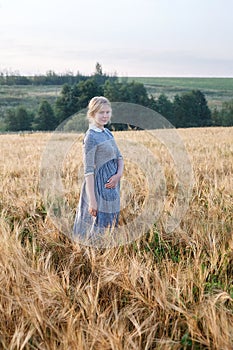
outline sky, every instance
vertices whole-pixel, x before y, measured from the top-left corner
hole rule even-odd
[[[118,76],[203,77],[233,77],[233,24],[232,20],[233,6],[233,0],[65,0],[0,0],[0,71],[18,72],[27,75],[43,74],[50,70],[60,73],[70,71],[74,73],[91,74],[95,71],[96,61],[101,64],[104,72],[111,74],[117,72]]]

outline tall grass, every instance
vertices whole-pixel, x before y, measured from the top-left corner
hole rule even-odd
[[[189,208],[179,227],[171,235],[164,231],[163,216],[155,223],[154,227],[141,238],[129,245],[105,250],[86,247],[73,242],[57,230],[47,213],[39,191],[39,169],[42,153],[49,138],[48,134],[14,135],[1,135],[0,140],[1,145],[0,164],[0,185],[1,189],[0,206],[1,213],[0,222],[1,237],[0,242],[0,309],[0,348],[5,350],[26,349],[79,349],[115,349],[164,349],[233,349],[233,256],[232,193],[233,183],[232,144],[233,128],[179,129],[192,160],[195,176],[195,182]],[[76,158],[68,157],[65,163],[63,180],[67,191],[66,196],[74,215],[80,190],[79,169],[81,155],[76,152]],[[134,170],[133,165],[127,163],[122,183],[130,184],[136,188],[123,199],[130,202],[122,216],[123,221],[131,218],[133,206],[141,204],[146,196],[143,175],[133,176]],[[154,151],[161,163],[167,180],[168,201],[172,200],[175,190],[172,161],[165,152],[161,151],[157,143],[143,137],[144,144]],[[135,141],[140,136],[140,132],[134,132]],[[122,133],[115,133],[116,137],[122,137]]]

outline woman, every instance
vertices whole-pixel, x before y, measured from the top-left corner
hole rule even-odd
[[[87,118],[89,119],[89,128],[85,135],[83,143],[84,177],[79,203],[76,214],[73,231],[76,237],[89,238],[99,234],[103,234],[108,229],[112,229],[118,225],[118,221],[120,209],[120,181],[123,171],[123,159],[112,134],[108,129],[104,127],[110,120],[112,111],[110,103],[108,99],[102,96],[98,96],[91,99],[88,106]]]

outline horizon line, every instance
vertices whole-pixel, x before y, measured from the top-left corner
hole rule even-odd
[[[193,78],[212,79],[210,78],[219,79],[232,79],[233,75],[228,76],[208,75],[140,75],[118,75],[116,71],[115,77],[120,78],[126,78],[124,79],[131,78],[167,78],[167,79],[171,78],[175,78],[177,79],[182,78],[182,79],[186,78],[190,79]],[[42,73],[24,74],[17,70],[13,71],[12,71],[5,69],[1,70],[0,68],[0,73],[6,74],[7,73],[11,76],[23,76],[31,78],[32,77],[41,76],[45,76],[50,72],[54,73],[58,75],[67,75],[70,73],[74,75],[74,76],[79,74],[78,73],[82,76],[90,77],[94,75],[95,73],[96,72],[88,73],[82,73],[78,71],[75,73],[74,71],[68,70],[68,69],[62,72],[60,72],[50,69],[46,70],[46,72]],[[103,75],[115,76],[114,75],[114,73],[104,72],[103,71]]]

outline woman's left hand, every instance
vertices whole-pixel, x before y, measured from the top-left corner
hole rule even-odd
[[[117,185],[120,179],[120,175],[116,174],[112,176],[111,176],[105,185],[105,188],[115,188]]]

